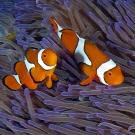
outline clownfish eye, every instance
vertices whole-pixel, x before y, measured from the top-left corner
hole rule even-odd
[[[46,55],[43,55],[43,57],[46,57]]]
[[[113,74],[110,72],[107,74],[110,76]]]

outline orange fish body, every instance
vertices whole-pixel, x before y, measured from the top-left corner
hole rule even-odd
[[[48,88],[52,87],[52,80],[57,81],[58,79],[54,73],[53,73],[55,69],[57,62],[57,56],[52,50],[48,48],[48,49],[35,50],[31,49],[28,52],[27,50],[26,56],[24,60],[25,61],[20,61],[15,64],[15,73],[16,71],[17,75],[9,75],[4,78],[4,84],[9,88],[13,90],[17,90],[22,86],[20,85],[24,85],[30,89],[33,90],[37,88],[37,83],[45,80],[45,83]]]
[[[118,85],[122,83],[124,79],[124,75],[123,77],[120,67],[121,66],[116,65],[114,61],[109,58],[105,53],[100,50],[93,44],[88,40],[80,37],[72,30],[68,29],[62,29],[59,25],[54,19],[50,18],[50,22],[53,24],[53,28],[65,46],[69,51],[75,58],[80,68],[88,77],[87,79],[82,81],[80,84],[81,85],[86,85],[90,83],[93,79],[102,83],[106,85]]]

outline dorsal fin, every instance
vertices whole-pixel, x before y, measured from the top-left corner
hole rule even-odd
[[[53,24],[53,28],[56,33],[60,32],[62,29],[56,21],[52,18],[49,19],[52,24]]]

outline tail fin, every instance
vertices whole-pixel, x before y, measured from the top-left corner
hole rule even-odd
[[[18,75],[13,75],[15,76],[11,75],[9,75],[4,78],[3,79],[4,86],[5,84],[9,89],[14,90],[18,90],[21,86],[20,81]]]
[[[62,29],[56,21],[52,18],[49,19],[52,24],[53,24],[53,28],[56,33],[60,32]]]

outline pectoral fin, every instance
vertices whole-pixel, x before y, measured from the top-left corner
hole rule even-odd
[[[58,81],[58,77],[54,74],[52,74],[51,79],[55,81]]]
[[[31,76],[35,82],[40,82],[44,80],[45,78],[45,74],[39,67],[35,67],[31,69],[30,72]]]
[[[87,85],[91,83],[95,76],[96,75],[92,75],[90,76],[86,79],[81,82],[80,81],[80,85]]]

